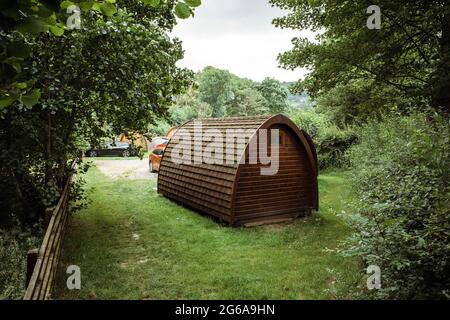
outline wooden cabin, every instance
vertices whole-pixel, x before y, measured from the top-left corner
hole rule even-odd
[[[147,138],[143,135],[139,133],[131,132],[124,132],[119,135],[118,140],[118,141],[133,144],[137,147],[139,147],[144,151],[148,151],[148,143],[149,145]]]
[[[166,134],[166,137],[169,139],[171,139],[178,129],[178,127],[171,127]]]
[[[313,209],[318,211],[318,172],[316,151],[311,138],[288,118],[282,115],[271,116],[192,120],[179,127],[169,143],[161,162],[158,181],[158,192],[168,198],[204,214],[211,215],[232,225],[255,224],[285,220],[308,215]],[[271,163],[261,157],[264,137],[266,137],[266,154],[273,156]],[[211,132],[216,135],[223,134],[223,139],[212,137]],[[262,170],[270,171],[271,166],[278,170],[268,173]],[[235,160],[231,163],[231,153]],[[228,161],[217,161],[222,158]]]

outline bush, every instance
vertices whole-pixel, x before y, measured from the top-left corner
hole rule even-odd
[[[324,128],[331,125],[328,119],[325,114],[321,113],[317,113],[312,107],[307,109],[295,111],[291,117],[292,121],[301,129],[307,132],[314,140],[318,139],[320,131]]]
[[[345,167],[347,163],[345,155],[346,151],[357,141],[357,134],[351,129],[340,129],[329,121],[326,115],[321,113],[317,113],[314,109],[300,110],[292,116],[292,119],[298,126],[309,134],[313,140],[317,150],[319,166],[321,169],[334,168],[340,168]]]
[[[382,289],[374,293],[375,297],[407,299],[448,298],[450,294],[450,231],[449,171],[450,155],[449,123],[436,115],[430,116],[417,114],[406,117],[385,118],[382,122],[369,124],[361,131],[361,143],[353,147],[349,153],[349,157],[353,170],[352,179],[358,199],[357,206],[358,213],[351,221],[357,232],[349,241],[354,246],[347,253],[361,255],[368,265],[377,265],[381,268],[382,278]]]
[[[347,159],[345,155],[346,151],[357,141],[357,135],[352,129],[338,129],[335,125],[331,125],[322,129],[317,140],[318,142],[317,148],[319,165],[321,169],[330,168],[342,168],[347,166]]]
[[[40,244],[41,238],[38,232],[30,228],[24,230],[17,226],[7,231],[0,228],[0,300],[7,299],[20,299],[23,295],[25,290],[26,264],[27,251],[33,248],[38,248]],[[33,228],[38,230],[39,228]]]

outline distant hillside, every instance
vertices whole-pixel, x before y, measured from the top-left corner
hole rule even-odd
[[[303,108],[307,107],[310,103],[310,99],[309,95],[305,92],[301,94],[294,94],[290,93],[288,97],[288,102],[291,107],[298,108]],[[283,82],[282,84],[288,89],[294,83],[292,82]]]

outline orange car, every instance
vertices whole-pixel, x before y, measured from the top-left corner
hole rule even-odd
[[[163,154],[167,144],[160,144],[162,145],[157,145],[154,149],[153,148],[149,154],[149,171],[152,172],[158,172]]]

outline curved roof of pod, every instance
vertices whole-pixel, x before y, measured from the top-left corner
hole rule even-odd
[[[179,128],[172,138],[167,147],[161,162],[158,180],[158,192],[198,210],[228,220],[232,210],[240,164],[248,149],[249,142],[255,137],[259,129],[268,129],[275,125],[284,125],[292,130],[306,150],[313,176],[317,177],[318,172],[316,152],[311,139],[304,131],[299,129],[290,119],[282,115],[273,116],[242,117],[230,118],[214,118],[188,121]],[[235,161],[228,163],[223,161],[219,164],[215,163],[214,159],[202,154],[201,163],[196,162],[196,155],[205,152],[208,146],[223,148],[224,157],[232,155]],[[223,137],[227,137],[227,132],[233,134],[234,140],[221,139],[222,141],[216,139],[214,144],[204,139],[209,129],[212,136],[220,133]],[[179,151],[180,147],[190,151],[189,157],[181,159]],[[318,209],[318,197],[316,193],[315,208]],[[197,136],[199,132],[203,132],[203,139]],[[185,161],[190,157],[191,162]]]

